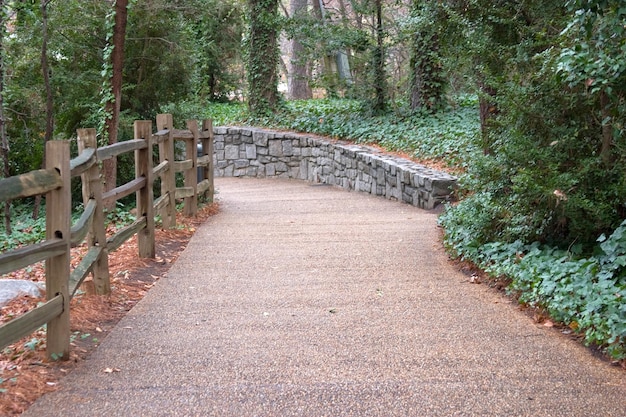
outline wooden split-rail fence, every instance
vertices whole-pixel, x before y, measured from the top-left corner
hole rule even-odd
[[[153,133],[153,121],[136,121],[134,125],[134,139],[98,148],[95,129],[79,129],[77,133],[79,155],[71,160],[69,141],[52,140],[46,144],[46,168],[0,180],[0,202],[41,195],[45,195],[46,207],[46,239],[42,242],[0,254],[0,275],[21,269],[38,262],[45,261],[46,289],[46,303],[0,326],[0,350],[46,324],[46,355],[51,359],[68,359],[70,347],[70,300],[85,279],[91,274],[95,293],[105,295],[111,292],[108,263],[108,254],[137,233],[139,257],[155,258],[155,214],[160,214],[163,228],[173,228],[176,222],[176,200],[184,200],[183,214],[189,216],[196,215],[199,196],[205,196],[208,202],[213,201],[213,131],[211,121],[206,119],[200,127],[196,121],[188,121],[186,130],[173,129],[173,116],[165,114],[156,117],[156,133]],[[101,161],[134,151],[135,159],[135,179],[108,192],[103,192]],[[136,194],[136,220],[111,236],[105,235],[104,206],[134,193]],[[79,176],[82,182],[83,210],[79,219],[72,226],[71,180]],[[83,244],[86,240],[88,250],[72,270],[70,248]],[[184,175],[184,187],[176,187],[176,172]],[[160,195],[154,199],[154,182],[160,177]],[[185,147],[175,146],[176,141],[183,142]],[[176,159],[180,154],[184,154],[182,161]],[[199,144],[202,152],[198,155]]]

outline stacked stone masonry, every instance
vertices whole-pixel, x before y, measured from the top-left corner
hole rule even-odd
[[[355,190],[404,202],[425,209],[433,209],[439,204],[450,199],[456,183],[456,177],[449,174],[426,167],[409,160],[384,153],[372,147],[357,145],[294,133],[239,127],[215,127],[215,175],[229,177],[288,178],[333,185],[349,190]]]

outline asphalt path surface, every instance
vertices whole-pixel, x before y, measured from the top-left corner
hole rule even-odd
[[[626,416],[626,374],[554,328],[537,324],[513,302],[485,285],[473,284],[449,262],[440,242],[435,213],[368,195],[297,181],[229,178],[217,180],[220,213],[202,225],[171,269],[111,332],[88,360],[62,380],[60,389],[41,398],[24,416],[538,416]]]

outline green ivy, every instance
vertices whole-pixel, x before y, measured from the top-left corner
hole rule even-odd
[[[496,242],[481,244],[474,228],[468,227],[461,219],[471,216],[484,225],[489,222],[489,210],[493,210],[493,205],[476,197],[465,199],[458,207],[450,207],[440,218],[440,222],[446,230],[445,244],[455,254],[473,262],[495,277],[505,277],[511,281],[509,290],[518,294],[521,302],[547,310],[551,317],[583,336],[586,343],[602,347],[613,359],[626,359],[626,220],[607,238],[603,235],[599,238],[595,257],[579,257],[580,247],[573,246],[570,250],[562,250],[535,243],[527,245],[518,240],[512,243]]]

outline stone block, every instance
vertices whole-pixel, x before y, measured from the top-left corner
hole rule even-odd
[[[234,145],[226,145],[225,148],[225,153],[224,158],[228,160],[234,160],[239,158],[239,147],[240,146],[232,144]]]
[[[432,179],[430,178],[424,178],[424,188],[425,190],[431,192],[433,188],[432,187]]]
[[[441,180],[433,180],[433,188],[432,192],[433,196],[446,196],[451,194],[454,190],[457,181],[451,180],[447,180],[443,179]]]
[[[252,134],[253,139],[253,143],[256,145],[266,147],[268,146],[268,137],[267,133],[259,131],[255,131],[253,135]]]
[[[268,177],[272,177],[276,175],[276,169],[274,164],[272,163],[270,163],[265,166],[265,170],[266,174]]]
[[[380,186],[384,186],[385,184],[385,173],[383,168],[382,167],[378,167],[376,171],[376,175],[377,185]]]
[[[246,144],[245,149],[246,158],[249,159],[256,159],[257,157],[257,149],[256,145],[252,144]]]
[[[276,172],[283,173],[281,172],[286,172],[290,169],[289,168],[286,163],[282,162],[276,162],[275,165]]]
[[[239,160],[235,160],[234,163],[235,169],[245,168],[246,167],[250,166],[250,161],[247,159],[237,159]]]
[[[308,178],[308,161],[306,160],[301,160],[299,166],[299,177],[297,178],[304,180]]]
[[[283,156],[283,152],[282,141],[280,140],[269,140],[268,143],[269,155],[278,157]]]
[[[293,154],[293,148],[291,140],[285,140],[283,141],[282,142],[282,156],[292,156]]]

